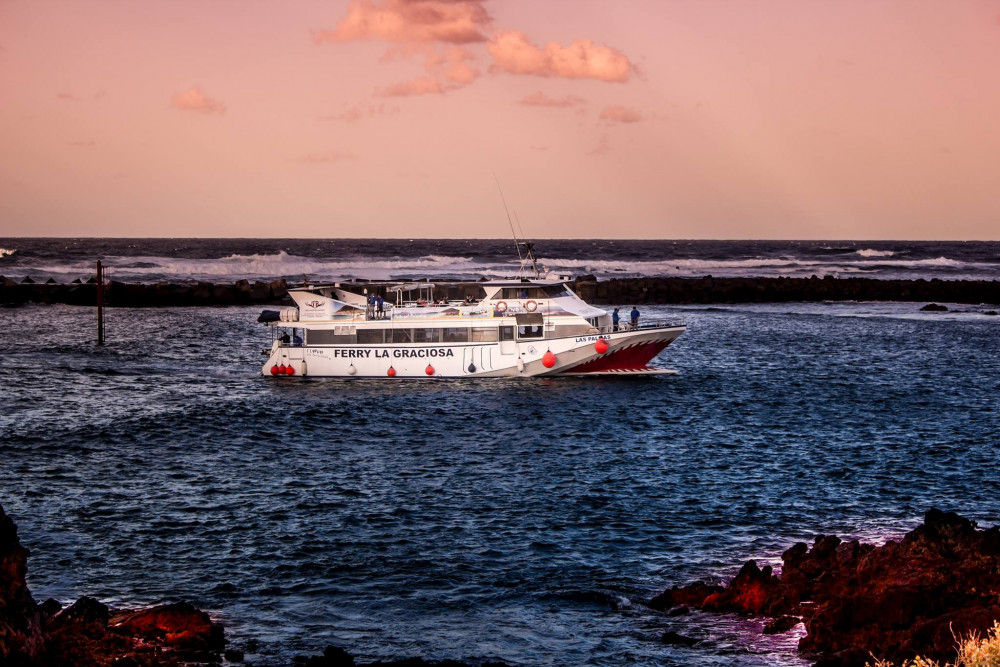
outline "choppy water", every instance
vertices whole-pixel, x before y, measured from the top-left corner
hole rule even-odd
[[[471,279],[517,275],[518,257],[512,240],[340,239],[46,239],[0,238],[0,275],[20,281],[27,275],[38,281],[68,282],[93,275],[95,259],[102,259],[116,280],[144,282],[163,280],[230,282],[239,279],[286,279],[324,281],[352,278],[375,279]],[[592,274],[602,278],[644,276],[745,276],[919,278],[1000,280],[1000,242],[852,241],[612,240],[548,240],[537,241],[536,254],[545,271],[570,275]]]
[[[682,314],[690,327],[663,359],[679,376],[642,379],[335,381],[261,378],[257,374],[267,333],[253,323],[256,309],[111,310],[106,348],[94,349],[92,310],[55,305],[0,310],[4,340],[0,379],[0,500],[31,550],[29,581],[35,598],[68,601],[86,593],[111,603],[140,604],[181,596],[226,621],[233,644],[260,641],[254,664],[286,664],[290,657],[336,643],[364,657],[497,658],[524,665],[631,664],[795,665],[795,634],[763,638],[760,621],[696,615],[668,619],[641,604],[667,586],[730,576],[750,557],[773,559],[794,542],[827,532],[881,540],[912,528],[930,506],[959,511],[989,526],[1000,522],[1000,418],[1000,319],[976,312],[919,314],[918,304],[803,304],[689,309],[645,308],[646,316]],[[704,639],[693,648],[663,646],[658,638],[667,629]]]

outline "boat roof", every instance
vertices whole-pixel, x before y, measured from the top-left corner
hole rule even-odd
[[[386,286],[389,291],[395,292],[431,288],[440,285],[471,285],[509,287],[518,287],[527,285],[550,286],[566,284],[569,279],[535,279],[521,278],[519,279],[504,279],[480,281],[472,280],[462,280],[431,282],[408,282],[402,283],[390,280],[375,280],[359,282],[351,280],[332,283],[312,284],[295,287],[288,287],[289,291],[308,291],[327,288],[341,289],[346,286],[355,287]]]

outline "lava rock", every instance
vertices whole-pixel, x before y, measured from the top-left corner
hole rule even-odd
[[[778,617],[766,627],[776,632],[796,619],[783,617],[802,616],[807,635],[799,641],[799,650],[807,657],[829,665],[863,665],[874,658],[900,662],[918,655],[943,662],[954,658],[955,638],[975,632],[984,635],[1000,617],[1000,526],[980,531],[974,523],[954,513],[931,509],[925,514],[924,522],[898,542],[890,541],[878,547],[828,536],[817,537],[811,548],[800,542],[784,552],[782,575],[777,577],[751,560],[722,592],[706,594],[706,586],[698,582],[687,589],[672,589],[654,598],[663,609],[676,599],[701,610]]]
[[[762,631],[763,634],[781,634],[786,632],[791,629],[799,623],[801,619],[791,616],[784,615],[774,619],[766,624]]]
[[[20,544],[16,525],[0,506],[0,664],[15,666],[31,664],[38,659],[44,649],[45,642],[42,630],[42,614],[31,596],[26,584],[28,550]]]
[[[920,311],[929,312],[946,312],[949,310],[946,306],[935,303],[930,303],[920,308]]]
[[[116,619],[115,627],[133,636],[149,641],[159,641],[167,645],[194,651],[221,650],[224,646],[223,628],[220,624],[214,623],[206,613],[185,602],[178,602],[141,610]]]

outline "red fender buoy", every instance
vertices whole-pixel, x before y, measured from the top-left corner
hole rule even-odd
[[[551,368],[555,365],[557,360],[555,354],[549,350],[542,356],[542,364],[547,368]]]
[[[387,376],[390,377],[395,377],[396,375],[396,371],[394,367],[390,366],[387,371]]]
[[[428,365],[425,369],[425,373],[429,376],[433,375],[435,373],[435,369],[432,365],[428,364]]]
[[[277,367],[277,374],[280,375],[284,375],[286,372],[286,367],[283,363]]]
[[[295,374],[295,370],[293,366],[288,364],[285,368],[285,373],[290,376]]]
[[[271,369],[270,370],[270,374],[273,376],[277,376],[279,372],[278,367],[277,365],[272,365]]]
[[[607,352],[609,346],[605,339],[601,338],[595,344],[595,349],[598,354],[603,354]]]

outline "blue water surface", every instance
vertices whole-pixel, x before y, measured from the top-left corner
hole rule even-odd
[[[694,614],[669,618],[643,605],[666,586],[731,577],[748,558],[777,563],[784,548],[827,532],[881,541],[914,527],[931,506],[958,511],[986,525],[999,524],[1000,320],[970,306],[957,313],[919,313],[917,304],[785,304],[686,309],[646,306],[643,317],[683,315],[690,329],[658,362],[681,372],[674,377],[383,381],[260,378],[266,335],[249,308],[111,310],[106,347],[94,347],[94,311],[63,305],[0,310],[5,340],[0,368],[0,501],[31,550],[29,581],[34,597],[70,601],[87,594],[113,605],[131,606],[181,598],[207,609],[226,624],[230,643],[247,648],[253,665],[287,664],[292,657],[338,643],[360,657],[495,658],[522,665],[627,664],[796,665],[795,645],[802,629],[771,638],[758,634],[764,620]],[[659,638],[668,629],[703,640],[692,648],[665,646]]]

